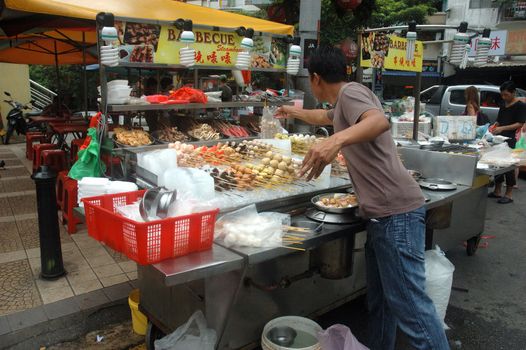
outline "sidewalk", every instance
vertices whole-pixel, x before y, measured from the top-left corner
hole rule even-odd
[[[25,159],[25,143],[7,146],[0,145],[0,159],[6,162],[5,170],[0,170],[0,344],[4,345],[3,336],[43,322],[125,298],[131,289],[135,287],[137,276],[137,268],[136,263],[89,237],[84,226],[78,226],[78,232],[70,236],[61,225],[61,237],[63,260],[67,275],[54,281],[40,279],[40,250],[35,188],[30,176],[31,163]]]

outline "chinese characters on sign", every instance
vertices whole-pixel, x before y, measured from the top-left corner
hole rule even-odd
[[[490,34],[491,44],[490,50],[489,52],[489,56],[501,56],[505,55],[505,50],[508,30],[498,30],[494,31],[492,30]],[[476,56],[476,51],[478,43],[480,36],[471,40],[471,49],[469,53],[469,57],[473,57]]]
[[[116,22],[116,26],[119,36],[119,48],[120,62],[133,63],[175,64],[179,64],[179,50],[187,45],[180,41],[181,31],[174,26],[149,24],[129,22]],[[232,32],[223,32],[215,30],[208,30],[194,29],[195,43],[190,45],[195,51],[195,59],[196,65],[231,67],[235,65],[238,53],[244,50],[240,46],[242,37]],[[287,46],[284,41],[264,35],[254,37],[254,47],[251,64],[252,68],[266,69],[267,68],[284,69],[287,55]]]
[[[371,38],[370,35],[361,42],[368,45],[362,47],[361,60],[361,67],[383,68],[393,70],[420,72],[422,71],[423,57],[423,45],[421,41],[416,41],[414,59],[410,60],[406,60],[406,53],[407,39],[391,35],[385,36],[384,33],[378,41],[376,37],[381,34],[377,34]]]

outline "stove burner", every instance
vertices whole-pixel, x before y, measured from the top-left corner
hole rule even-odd
[[[441,190],[455,190],[457,187],[457,185],[451,182],[446,180],[433,178],[428,178],[430,179],[422,179],[418,182],[420,186],[427,189],[440,191]]]
[[[306,217],[310,219],[315,221],[322,222],[330,224],[350,224],[358,221],[361,219],[354,213],[342,214],[328,213],[321,211],[315,208],[311,208],[305,213]]]

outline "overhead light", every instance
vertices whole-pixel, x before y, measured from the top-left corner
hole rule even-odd
[[[464,66],[463,62],[467,64],[467,58],[469,50],[470,37],[467,33],[468,23],[466,22],[461,22],[458,31],[454,36],[449,59],[450,63],[455,65]]]
[[[195,42],[195,36],[193,32],[193,22],[190,20],[185,20],[182,22],[179,20],[175,22],[182,23],[183,28],[181,29],[183,30],[180,37],[180,41],[187,45],[179,50],[180,60],[180,64],[181,64],[187,67],[192,67],[195,63],[195,50],[189,46]]]
[[[101,64],[111,67],[117,66],[119,62],[119,51],[117,47],[113,47],[113,42],[118,41],[118,35],[117,30],[115,27],[114,15],[110,13],[100,13],[97,15],[97,19],[103,26],[101,32],[101,38],[106,44],[100,47],[100,60]]]
[[[300,65],[301,64],[302,50],[300,44],[300,37],[295,37],[292,44],[289,49],[289,57],[287,61],[287,74],[292,75],[297,75],[299,71]]]
[[[417,36],[416,29],[416,23],[415,21],[411,21],[408,26],[408,30],[406,34],[407,43],[406,50],[406,60],[411,62],[414,58],[416,43]]]
[[[490,36],[491,30],[487,28],[483,32],[482,37],[478,39],[476,50],[476,55],[474,65],[477,66],[481,66],[486,64],[488,60],[489,53],[491,45],[491,41]]]
[[[247,70],[250,65],[251,56],[251,52],[254,46],[254,43],[252,38],[254,34],[254,30],[252,28],[248,28],[243,33],[244,37],[241,42],[241,48],[244,51],[239,52],[237,56],[236,68],[240,70]],[[241,27],[237,29],[241,32]]]

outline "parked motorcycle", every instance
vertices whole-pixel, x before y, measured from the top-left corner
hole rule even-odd
[[[18,102],[14,100],[9,92],[4,91],[4,94],[9,97],[9,100],[4,100],[4,102],[9,104],[12,108],[8,113],[6,117],[7,123],[7,131],[4,140],[4,144],[8,144],[11,137],[15,130],[18,135],[25,134],[30,131],[45,131],[44,127],[36,123],[28,122],[26,119],[27,117],[40,115],[42,111],[35,110],[32,105],[33,101],[32,101],[25,105]],[[25,113],[23,112],[27,110],[31,110],[31,112]]]

